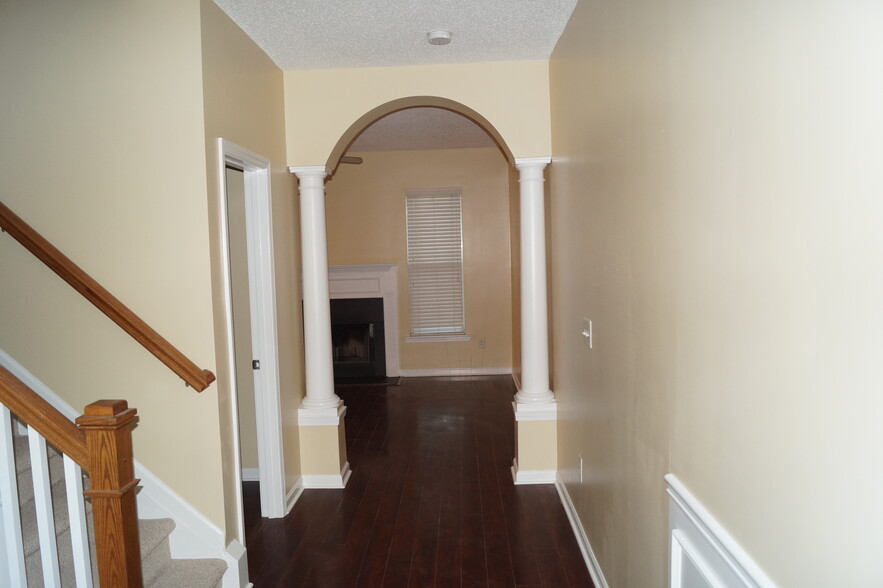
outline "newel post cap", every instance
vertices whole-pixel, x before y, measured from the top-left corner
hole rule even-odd
[[[97,427],[118,428],[129,424],[137,418],[137,410],[133,408],[129,409],[126,400],[99,400],[86,406],[84,410],[84,414],[76,419],[76,423],[82,427]]]

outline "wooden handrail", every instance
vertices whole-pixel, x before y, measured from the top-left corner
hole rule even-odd
[[[216,378],[210,370],[201,369],[84,271],[80,268],[0,201],[0,227],[14,238],[64,280],[198,392],[205,390]]]
[[[69,456],[81,467],[89,471],[89,457],[85,434],[73,423],[35,392],[6,369],[0,365],[0,403],[6,406],[22,421],[36,430],[50,443],[63,453]]]

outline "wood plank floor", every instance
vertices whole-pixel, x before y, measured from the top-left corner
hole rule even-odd
[[[511,404],[514,391],[510,377],[403,379],[400,386],[348,387],[337,390],[348,408],[345,420],[348,458],[354,472],[345,490],[305,490],[290,514],[282,519],[260,519],[257,483],[246,483],[246,536],[250,578],[255,586],[354,587],[577,587],[593,586],[554,486],[513,486],[510,470],[514,449],[514,425]]]

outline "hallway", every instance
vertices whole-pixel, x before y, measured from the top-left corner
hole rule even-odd
[[[246,518],[249,577],[255,586],[365,587],[534,586],[593,586],[554,486],[513,486],[510,470],[514,436],[511,404],[514,390],[510,376],[489,377],[403,379],[401,386],[347,387],[336,390],[347,406],[346,425],[348,458],[354,472],[345,490],[306,490],[285,519]],[[255,512],[256,483],[246,484],[246,511]]]

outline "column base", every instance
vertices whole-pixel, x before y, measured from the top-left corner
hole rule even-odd
[[[519,469],[517,457],[513,462],[511,469],[514,485],[521,485],[552,484],[556,483],[557,473],[557,469],[541,470],[529,470]]]
[[[302,480],[305,488],[344,488],[351,474],[346,452],[344,416],[347,408],[342,404],[338,407],[317,409],[301,407],[298,411],[298,416]]]
[[[344,489],[352,473],[348,462],[345,462],[341,471],[337,474],[326,475],[324,474],[306,474],[302,475],[303,487],[313,489]]]
[[[557,472],[557,403],[525,404],[513,402],[515,421],[515,449],[516,453],[512,468],[513,481],[516,485],[529,484],[555,484]]]
[[[342,402],[335,406],[319,408],[305,407],[302,405],[298,410],[298,425],[302,427],[307,426],[336,426],[342,423],[342,420],[346,412],[346,407]]]
[[[312,398],[308,394],[303,400],[301,406],[301,410],[305,409],[312,410],[335,409],[343,405],[343,401],[335,393],[330,396],[318,401]]]

